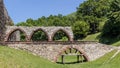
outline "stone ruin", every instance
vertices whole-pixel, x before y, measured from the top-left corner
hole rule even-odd
[[[97,42],[74,42],[73,37],[74,39],[72,31],[70,27],[31,27],[15,26],[9,26],[13,24],[11,19],[4,5],[3,0],[0,0],[0,43],[4,42],[7,46],[17,49],[27,50],[28,51],[36,55],[38,55],[48,59],[55,62],[57,61],[58,56],[60,56],[62,52],[66,50],[67,49],[75,48],[76,49],[84,55],[88,61],[94,60],[113,50],[117,48],[116,47],[104,45],[105,44],[101,44]],[[30,42],[31,35],[35,32],[33,31],[39,30],[39,29],[43,30],[47,35],[48,37],[48,41],[45,43],[36,43]],[[23,43],[17,42],[9,42],[9,43],[5,41],[8,41],[8,38],[11,33],[17,30],[19,30],[25,33],[27,38],[27,41]],[[62,30],[64,32],[68,35],[69,41],[67,42],[63,42],[59,43],[55,42],[53,43],[51,42],[55,32],[59,31],[57,30]],[[17,35],[12,35],[16,38],[17,38]],[[18,39],[17,41],[19,41]]]
[[[3,2],[3,0],[0,0],[0,41],[4,41],[3,40],[5,36],[4,37],[6,28],[5,26],[8,25],[12,25],[13,24],[11,19],[10,16],[9,16],[7,11]]]

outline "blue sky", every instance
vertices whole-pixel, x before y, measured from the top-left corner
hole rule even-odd
[[[4,2],[10,16],[14,22],[15,24],[19,22],[25,21],[26,19],[31,18],[36,19],[42,16],[48,16],[52,14],[53,15],[57,15],[59,14],[66,15],[76,11],[76,7],[78,7],[80,3],[81,3],[86,0],[4,0]]]

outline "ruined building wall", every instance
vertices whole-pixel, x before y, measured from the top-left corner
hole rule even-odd
[[[4,13],[6,25],[13,26],[14,24],[11,18],[8,14],[7,10],[4,5]]]
[[[4,4],[3,0],[0,0],[0,41],[4,41],[3,40],[5,36],[3,35],[5,35],[6,27],[4,26],[8,25],[12,25],[12,21],[9,15],[8,14],[8,13],[4,5]]]
[[[30,41],[32,36],[36,31],[41,30],[45,33],[48,38],[48,41],[53,41],[53,38],[56,32],[60,30],[61,30],[68,36],[69,40],[69,41],[73,41],[74,36],[73,38],[73,32],[71,28],[72,27],[59,27],[61,26],[57,27],[39,27],[35,26],[31,27],[23,26],[6,26],[6,33],[5,31],[6,35],[5,33],[6,36],[4,40],[7,41],[8,41],[9,38],[11,34],[14,34],[12,33],[18,30],[18,32],[16,32],[16,39],[10,39],[13,40],[19,41],[21,39],[18,37],[17,36],[20,36],[19,35],[19,31],[21,31],[25,34],[26,40],[26,41]],[[12,36],[11,38],[13,38]],[[17,34],[17,33],[18,33],[18,34]]]
[[[0,0],[0,41],[3,41],[5,33],[4,33],[6,29],[5,27],[6,23],[4,13],[4,7],[3,0]]]

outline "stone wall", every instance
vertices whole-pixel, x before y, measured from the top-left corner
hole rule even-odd
[[[63,41],[62,45],[60,42],[59,44],[55,43],[52,44],[48,43],[44,43],[40,44],[42,43],[37,44],[33,43],[34,44],[22,43],[9,43],[5,45],[9,45],[7,46],[17,49],[27,50],[27,51],[31,52],[36,55],[38,55],[42,57],[46,58],[52,61],[56,62],[58,57],[59,57],[62,51],[64,51],[64,49],[72,47],[73,48],[75,48],[84,54],[88,61],[91,61],[96,59],[100,57],[114,49],[116,48],[112,46],[109,46],[98,43],[94,42],[96,43],[71,43],[65,44]],[[3,0],[0,0],[0,42],[5,41],[9,40],[8,39],[10,34],[15,31],[18,30],[23,31],[21,32],[25,33],[27,41],[31,41],[30,40],[32,36],[35,31],[40,30],[44,31],[48,37],[48,41],[52,41],[53,39],[54,34],[58,31],[61,30],[66,33],[69,38],[69,41],[73,41],[73,33],[71,27],[32,27],[16,26],[5,26],[7,25],[11,25],[12,20],[10,18],[8,15],[7,11],[4,5]]]
[[[49,44],[45,43],[47,44],[43,43],[39,44],[41,43],[38,44],[22,44],[18,43],[10,44],[9,42],[8,46],[13,48],[18,49],[26,50],[33,53],[34,55],[38,55],[42,57],[46,58],[52,61],[56,62],[58,57],[59,57],[62,51],[64,51],[64,49],[68,47],[72,47],[77,49],[83,53],[86,57],[88,60],[89,61],[91,61],[97,59],[107,53],[113,50],[114,49],[116,48],[112,46],[109,46],[105,45],[95,42],[91,42],[93,43],[78,43],[80,44],[75,43],[61,44],[56,44],[58,43],[54,44],[55,43],[51,44],[47,43]]]
[[[6,22],[4,14],[4,7],[3,0],[0,0],[0,41],[3,41],[5,33],[4,31],[7,29],[5,27],[6,23]]]
[[[6,36],[5,41],[7,41],[9,37],[9,35],[13,32],[17,30],[21,31],[26,35],[27,41],[30,41],[33,34],[35,32],[39,30],[43,30],[41,31],[45,32],[46,36],[47,34],[48,40],[48,41],[52,41],[53,39],[54,34],[58,31],[61,30],[65,33],[66,33],[67,37],[68,35],[69,41],[73,41],[73,33],[71,27],[35,27],[37,26],[32,27],[20,26],[6,26],[6,33],[5,31],[6,35],[5,33]]]
[[[3,40],[5,36],[6,27],[4,26],[8,25],[12,25],[13,24],[11,19],[10,16],[9,16],[7,11],[4,5],[3,0],[0,0],[0,41],[5,41]]]

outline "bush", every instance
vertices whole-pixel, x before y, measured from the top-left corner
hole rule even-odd
[[[105,38],[106,36],[109,37],[115,37],[113,38],[118,37],[120,37],[120,11],[112,13],[111,13],[109,17],[109,20],[105,23],[102,33]]]
[[[90,27],[86,22],[82,21],[76,21],[73,25],[72,27],[74,35],[75,40],[81,39],[82,38],[86,36],[89,32]]]

